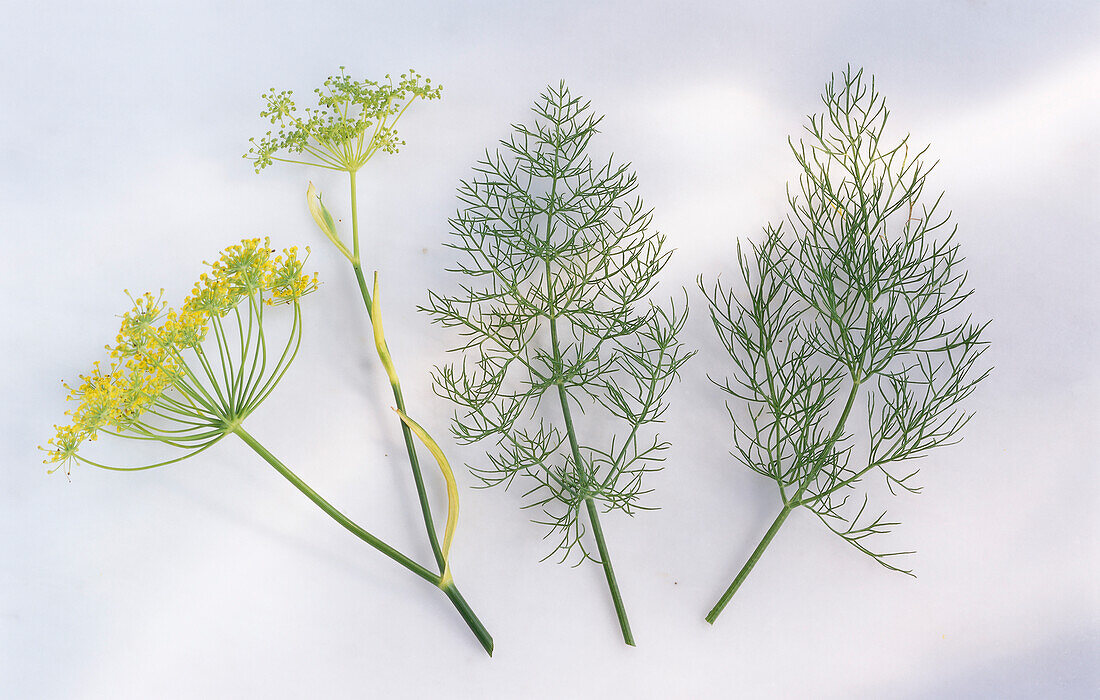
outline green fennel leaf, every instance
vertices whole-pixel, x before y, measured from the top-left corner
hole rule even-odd
[[[686,305],[663,308],[650,302],[658,274],[670,258],[664,237],[651,231],[652,213],[635,194],[638,182],[627,164],[594,160],[586,151],[602,120],[563,84],[546,89],[534,106],[534,124],[514,126],[514,134],[475,166],[475,177],[458,188],[462,208],[450,223],[453,235],[448,245],[460,254],[454,270],[463,278],[459,295],[431,292],[425,310],[441,325],[458,330],[463,360],[437,369],[435,391],[458,405],[452,432],[460,442],[488,444],[486,465],[470,468],[487,486],[524,481],[526,507],[538,509],[555,549],[565,561],[571,553],[603,563],[627,641],[632,643],[599,526],[598,512],[643,510],[644,475],[659,468],[669,445],[646,428],[661,419],[669,386],[691,354],[676,339],[686,320]],[[589,526],[600,552],[594,553],[586,533]],[[584,413],[584,425],[574,420],[576,410]]]
[[[835,533],[888,569],[910,574],[897,559],[912,552],[882,551],[871,541],[897,526],[860,491],[865,476],[880,473],[891,493],[901,490],[916,492],[916,468],[907,465],[937,447],[955,443],[971,416],[960,405],[990,372],[978,364],[987,344],[981,337],[989,322],[976,322],[961,311],[971,292],[948,213],[941,212],[941,196],[926,196],[926,178],[935,165],[926,163],[927,149],[910,149],[908,136],[893,144],[884,137],[889,113],[873,82],[851,68],[825,85],[823,113],[810,117],[804,141],[789,143],[802,172],[797,190],[788,190],[790,212],[784,225],[765,228],[764,240],[745,251],[738,245],[738,262],[748,295],[740,297],[717,282],[706,289],[713,324],[733,362],[734,376],[718,386],[742,406],[740,413],[732,409],[736,460],[777,483],[783,506],[770,530],[707,618],[713,624],[792,510],[804,505]],[[866,442],[856,440],[856,415],[863,419]],[[861,393],[865,396],[865,410],[855,407]]]

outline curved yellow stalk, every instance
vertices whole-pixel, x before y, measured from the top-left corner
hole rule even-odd
[[[410,418],[401,410],[394,408],[399,417],[429,450],[437,462],[446,484],[448,501],[447,518],[441,549],[444,562],[444,569],[439,586],[442,588],[448,587],[452,579],[449,563],[449,552],[457,524],[459,508],[458,488],[452,469],[438,444],[420,425]],[[370,313],[376,347],[377,351],[391,383],[395,387],[399,387],[399,380],[384,335],[381,315],[378,276],[377,271],[374,276],[373,292]]]

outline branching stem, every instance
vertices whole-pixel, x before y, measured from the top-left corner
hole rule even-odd
[[[492,655],[494,646],[493,639],[452,581],[442,582],[441,576],[432,572],[363,528],[349,518],[315,491],[298,476],[273,455],[238,423],[232,429],[243,441],[335,521],[357,537],[424,580],[441,589],[451,601],[488,654]]]
[[[440,583],[440,577],[375,536],[354,522],[321,496],[273,455],[241,426],[236,424],[232,429],[242,440],[328,515],[356,536],[421,578],[436,586]]]
[[[603,533],[602,527],[594,500],[589,496],[584,499],[593,530],[605,575],[625,643],[636,647]],[[562,361],[556,315],[556,298],[549,259],[545,264],[547,292],[550,310],[549,322],[555,375],[560,375],[562,368]],[[557,382],[557,389],[571,451],[577,472],[583,472],[584,466],[569,404],[569,396],[560,378]],[[547,214],[547,245],[549,245],[553,230],[553,201],[556,194],[557,182],[557,159],[555,154],[555,165]]]
[[[719,600],[706,617],[708,623],[713,624],[754,567],[784,523],[791,511],[802,504],[799,500],[806,489],[812,483],[844,431],[845,425],[859,391],[860,381],[854,381],[844,409],[830,438],[816,465],[808,473],[793,496],[784,506],[754,551]]]
[[[600,561],[602,565],[625,643],[631,646],[636,646],[607,547],[595,502],[592,497],[585,497],[585,502],[600,556]],[[568,394],[563,386],[558,384],[558,393],[571,449],[577,468],[583,469],[579,447],[568,401]],[[555,325],[551,320],[552,339],[555,355],[558,355],[557,335]]]

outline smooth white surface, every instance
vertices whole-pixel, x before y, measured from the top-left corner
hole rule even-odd
[[[1094,3],[974,2],[913,3],[474,3],[23,3],[6,7],[0,33],[0,288],[4,304],[0,381],[0,698],[368,697],[541,698],[604,697],[1087,697],[1098,692],[1100,616],[1096,458],[1100,191],[1100,12]],[[418,105],[403,119],[404,153],[372,162],[359,179],[369,266],[382,271],[387,330],[411,408],[442,439],[450,408],[432,396],[426,373],[453,338],[413,311],[452,258],[443,246],[457,182],[549,83],[564,78],[607,116],[595,147],[632,161],[658,225],[678,250],[664,278],[666,291],[733,268],[734,243],[784,212],[784,183],[796,175],[785,137],[799,130],[829,75],[851,62],[875,74],[898,124],[942,160],[930,184],[946,191],[971,273],[974,313],[991,318],[993,375],[969,404],[977,413],[962,443],[927,460],[923,496],[895,499],[891,511],[904,522],[892,544],[916,550],[917,581],[881,569],[801,513],[790,521],[714,628],[702,620],[779,508],[773,485],[731,462],[728,417],[704,374],[727,370],[696,292],[686,340],[702,350],[671,394],[669,467],[652,478],[654,513],[604,519],[639,648],[622,646],[599,568],[537,563],[547,549],[510,492],[466,490],[453,561],[462,590],[497,639],[496,658],[486,658],[445,598],[336,526],[241,444],[227,442],[189,462],[135,475],[76,469],[71,479],[46,475],[37,450],[65,409],[60,385],[100,357],[127,302],[121,290],[164,289],[173,302],[184,296],[205,259],[241,236],[270,235],[276,245],[311,243],[324,286],[308,303],[305,347],[280,389],[249,422],[249,430],[319,490],[375,532],[427,562],[428,553],[383,374],[366,344],[366,324],[350,272],[314,229],[303,203],[306,181],[314,178],[334,208],[347,206],[343,180],[287,165],[257,176],[239,156],[262,130],[259,93],[272,85],[305,94],[342,63],[357,77],[415,68],[445,85],[443,101]],[[442,440],[457,465],[478,455]],[[121,461],[135,452],[103,446]]]

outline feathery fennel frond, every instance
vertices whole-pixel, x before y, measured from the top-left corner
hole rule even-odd
[[[897,559],[908,552],[883,550],[875,542],[897,525],[860,490],[864,478],[878,472],[891,492],[919,490],[912,461],[926,456],[932,449],[954,443],[971,416],[960,405],[990,372],[978,363],[987,345],[981,336],[988,322],[977,322],[961,309],[971,294],[949,214],[942,211],[942,196],[926,195],[927,149],[911,149],[908,137],[890,143],[885,134],[889,112],[873,81],[850,69],[830,81],[823,94],[824,112],[810,117],[804,140],[790,145],[802,172],[797,190],[787,191],[791,210],[784,225],[766,228],[763,241],[737,253],[747,295],[743,299],[717,282],[707,290],[713,323],[734,364],[734,376],[718,386],[745,407],[744,413],[734,413],[734,456],[739,462],[776,482],[784,506],[766,536],[707,619],[714,622],[792,510],[804,505],[835,533],[888,569],[911,574]],[[865,427],[856,430],[854,409],[861,393],[865,395]]]
[[[441,325],[458,330],[463,360],[437,369],[435,391],[458,405],[452,432],[462,444],[487,443],[487,463],[470,469],[488,486],[522,481],[528,508],[538,509],[557,553],[565,560],[572,554],[604,563],[626,639],[631,642],[596,512],[620,510],[630,515],[644,508],[645,474],[659,468],[669,445],[647,429],[664,414],[668,387],[690,355],[676,339],[686,320],[686,304],[664,308],[649,302],[658,274],[671,256],[664,237],[652,231],[652,213],[636,195],[637,179],[627,164],[593,160],[587,149],[602,119],[563,84],[547,88],[535,105],[532,125],[513,125],[515,133],[475,167],[475,177],[458,188],[462,208],[451,222],[453,236],[448,246],[460,254],[453,271],[462,276],[461,292],[453,296],[432,292],[425,310]],[[599,553],[592,552],[582,510],[586,510]],[[575,409],[590,419],[583,424],[573,421]]]

